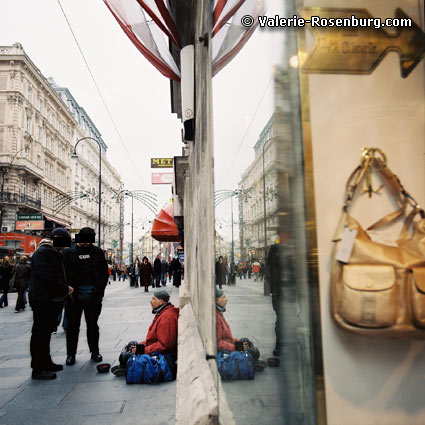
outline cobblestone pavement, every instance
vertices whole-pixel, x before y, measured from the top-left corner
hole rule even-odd
[[[139,385],[126,385],[125,378],[118,378],[111,374],[99,374],[96,369],[97,364],[91,361],[86,338],[86,328],[83,318],[81,329],[76,363],[73,367],[64,365],[64,370],[57,373],[57,379],[50,381],[36,381],[31,379],[29,344],[32,322],[32,313],[28,306],[24,313],[14,314],[16,294],[12,293],[9,297],[9,306],[0,310],[0,425],[20,425],[24,424],[37,425],[64,425],[97,424],[108,425],[143,424],[156,425],[175,424],[175,403],[176,389],[175,382],[159,384],[155,386]],[[107,287],[99,322],[100,330],[100,351],[105,362],[114,365],[123,346],[130,340],[143,340],[153,317],[149,301],[153,290],[146,294],[142,288],[129,288],[128,279],[124,282],[112,282]],[[66,340],[64,331],[60,327],[57,333],[52,335],[51,352],[54,362],[65,365],[66,351]],[[167,282],[167,288],[171,293],[171,300],[174,305],[178,305],[178,290]]]

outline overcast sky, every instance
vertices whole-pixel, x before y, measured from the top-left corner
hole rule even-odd
[[[182,147],[180,132],[181,123],[170,111],[169,80],[161,75],[138,51],[123,32],[102,0],[60,0],[119,131],[132,157],[137,170],[131,163],[105,109],[63,15],[57,0],[16,0],[2,2],[2,23],[0,31],[0,45],[10,45],[16,42],[22,43],[27,54],[46,77],[53,77],[57,84],[68,88],[81,106],[87,111],[108,146],[107,157],[120,174],[126,189],[145,189],[159,194],[159,207],[170,201],[171,189],[169,185],[151,185],[150,158],[180,155]],[[282,44],[282,34],[275,31],[257,30],[242,51],[213,79],[214,127],[214,143],[216,178],[216,189],[235,189],[242,172],[254,158],[253,146],[273,110],[273,81],[269,85],[255,118],[255,112],[265,91],[275,64],[280,61],[280,48]],[[135,202],[135,219],[154,218],[147,208]],[[229,205],[224,205],[217,210],[217,216],[229,218]],[[235,161],[231,162],[249,126],[249,131]],[[280,2],[273,0],[267,14],[274,15],[273,7],[277,7]],[[126,206],[126,220],[129,220],[129,202]]]

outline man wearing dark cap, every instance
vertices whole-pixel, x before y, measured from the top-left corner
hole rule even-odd
[[[91,355],[91,359],[96,362],[102,361],[103,359],[99,352],[99,334],[98,319],[101,312],[102,304],[102,300],[109,276],[107,263],[102,249],[94,245],[95,233],[92,228],[86,227],[81,229],[76,238],[76,246],[64,250],[65,261],[68,271],[69,277],[69,281],[75,289],[73,299],[68,302],[66,308],[66,314],[69,320],[66,334],[67,346],[67,354],[66,363],[68,366],[75,365],[81,319],[83,310],[87,326],[87,339]]]
[[[151,354],[156,351],[165,355],[168,354],[172,357],[174,361],[177,359],[177,333],[179,309],[173,306],[169,301],[170,297],[168,291],[162,290],[155,291],[150,301],[152,308],[152,312],[155,316],[149,328],[145,339],[139,344],[133,346],[133,352],[137,354]],[[114,366],[111,370],[116,376],[122,376],[125,372],[125,363],[130,356],[119,357],[121,362],[120,366]]]
[[[33,313],[34,320],[30,344],[32,379],[55,379],[57,371],[63,370],[63,366],[53,363],[50,354],[50,343],[51,335],[56,325],[57,317],[63,306],[63,300],[73,292],[73,287],[67,285],[62,253],[62,249],[70,244],[69,232],[64,228],[58,228],[53,230],[49,238],[42,239],[31,260],[31,277],[29,287],[29,300]]]

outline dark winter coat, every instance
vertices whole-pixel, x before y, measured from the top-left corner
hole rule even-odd
[[[4,290],[8,291],[9,290],[9,286],[10,280],[13,275],[14,271],[14,266],[10,265],[5,266],[3,265],[0,266],[0,290]]]
[[[224,262],[220,263],[218,260],[215,265],[216,280],[216,284],[220,286],[225,285],[226,285],[226,278],[228,270],[227,268],[227,264]]]
[[[31,268],[28,264],[24,263],[20,263],[16,266],[15,279],[15,285],[16,289],[20,289],[24,290],[25,289],[29,286],[29,282],[31,275]]]
[[[169,266],[168,264],[164,259],[161,263],[161,273],[165,273],[168,272]]]
[[[154,262],[153,271],[154,274],[156,275],[161,273],[161,260],[158,258],[156,258]]]
[[[179,309],[170,304],[155,315],[155,316],[150,326],[145,340],[140,343],[145,345],[145,353],[150,354],[154,352],[159,352],[165,354],[177,355],[177,339],[178,319]]]
[[[96,294],[102,298],[109,278],[108,266],[105,258],[104,251],[100,248],[94,245],[87,248],[83,248],[76,245],[64,250],[64,256],[67,274],[68,276],[68,281],[72,287],[76,288],[81,285],[85,285],[92,284],[96,289]],[[80,256],[86,257],[88,254],[89,258],[82,259]],[[87,273],[87,268],[89,268],[89,273]]]
[[[152,272],[152,266],[148,261],[146,264],[142,262],[139,266],[139,271],[141,286],[149,286]]]
[[[69,292],[69,288],[66,282],[66,276],[62,253],[57,251],[53,248],[52,244],[45,243],[40,245],[38,249],[34,253],[31,260],[31,275],[29,287],[29,297],[30,305],[34,305],[40,303],[66,297]]]

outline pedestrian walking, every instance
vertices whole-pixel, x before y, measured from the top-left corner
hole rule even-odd
[[[134,287],[138,287],[142,285],[140,284],[139,286],[139,280],[140,276],[139,271],[140,262],[138,258],[136,258],[134,266],[134,272],[135,280]]]
[[[29,288],[29,300],[33,313],[33,322],[30,346],[31,357],[32,379],[39,379],[43,380],[56,378],[56,372],[62,370],[63,366],[53,362],[50,355],[50,339],[65,298],[73,292],[73,288],[67,285],[65,270],[62,253],[63,245],[67,245],[66,240],[70,241],[69,234],[65,228],[57,228],[52,231],[50,238],[43,239],[31,259],[31,276]]]
[[[181,278],[183,270],[182,264],[181,263],[178,257],[176,257],[173,262],[172,266],[173,278],[173,284],[175,287],[179,287],[181,284]]]
[[[145,292],[148,292],[148,288],[151,282],[152,266],[149,261],[147,257],[145,256],[142,261],[142,262],[139,267],[139,271],[141,286],[144,286],[145,290]]]
[[[0,300],[0,308],[7,307],[8,305],[8,296],[10,281],[13,275],[14,271],[14,267],[10,263],[9,257],[5,257],[2,265],[0,268],[0,289],[3,290],[3,294]]]
[[[66,364],[69,366],[75,364],[82,313],[84,312],[85,319],[87,327],[87,339],[92,361],[99,362],[103,360],[102,356],[99,352],[99,327],[97,322],[101,312],[102,306],[102,301],[108,280],[108,268],[103,250],[88,241],[94,241],[95,237],[95,231],[89,227],[83,227],[77,235],[79,242],[74,247],[68,248],[64,251],[65,262],[69,273],[69,281],[75,289],[75,293],[73,299],[68,301],[66,311],[66,315],[68,319],[68,325],[66,334],[67,350]]]
[[[223,256],[219,256],[217,261],[215,265],[216,281],[216,283],[221,290],[222,286],[222,285],[226,285],[226,278],[228,271],[227,264],[223,261]]]
[[[162,286],[166,286],[167,280],[167,274],[169,267],[168,262],[164,259],[162,259],[161,264],[161,280]]]
[[[158,254],[154,262],[153,269],[154,286],[158,289],[161,285],[161,256],[162,255]]]
[[[31,275],[31,267],[27,264],[27,260],[28,260],[26,256],[22,256],[19,260],[18,264],[16,265],[15,274],[15,281],[14,285],[17,291],[18,295],[15,308],[15,312],[19,313],[25,309],[26,303],[24,297],[25,292],[29,286],[29,282]]]
[[[254,281],[258,281],[260,276],[260,270],[261,266],[259,262],[257,260],[253,263],[252,267],[254,276]]]

